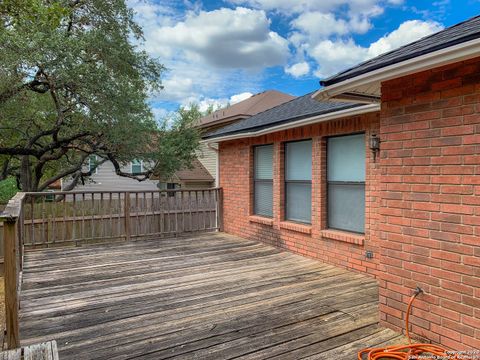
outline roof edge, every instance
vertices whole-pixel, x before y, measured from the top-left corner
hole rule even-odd
[[[274,132],[318,123],[345,117],[359,115],[379,111],[381,106],[378,104],[368,104],[335,111],[312,116],[284,124],[269,127],[255,131],[249,131],[224,135],[213,136],[204,138],[200,143],[216,143],[229,140],[254,137]]]
[[[461,43],[416,57],[405,60],[354,76],[337,83],[329,85],[324,88],[317,91],[312,97],[316,100],[327,100],[343,93],[352,91],[356,87],[376,82],[380,82],[422,71],[441,66],[461,61],[480,56],[480,38]]]

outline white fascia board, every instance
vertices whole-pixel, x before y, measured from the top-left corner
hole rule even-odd
[[[236,134],[228,135],[216,138],[202,140],[201,143],[208,143],[206,144],[218,143],[224,141],[238,139],[255,137],[279,131],[286,130],[303,126],[310,125],[331,120],[369,113],[379,111],[381,106],[378,104],[369,104],[353,108],[333,112],[326,114],[319,115],[280,125],[271,127],[261,130]]]
[[[342,93],[354,90],[358,87],[370,84],[377,82],[381,82],[423,71],[448,64],[462,61],[480,56],[480,39],[476,39],[459,44],[394,64],[360,75],[326,87],[314,93],[312,97],[317,100],[326,100]]]

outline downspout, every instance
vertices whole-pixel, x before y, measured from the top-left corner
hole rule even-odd
[[[216,168],[215,173],[216,171],[215,178],[215,187],[219,187],[220,182],[220,176],[219,157],[219,151],[218,147],[216,147],[212,146],[212,143],[207,142],[207,147],[212,150],[216,153]]]

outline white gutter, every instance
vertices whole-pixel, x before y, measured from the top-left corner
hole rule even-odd
[[[380,110],[380,104],[369,104],[362,106],[333,112],[315,116],[292,122],[289,123],[271,127],[261,130],[237,134],[227,135],[221,137],[203,140],[200,142],[210,144],[230,140],[254,137],[270,133],[313,124],[341,118],[364,114],[366,113],[375,112]]]
[[[332,85],[326,87],[316,92],[312,97],[317,100],[326,100],[359,87],[377,82],[381,82],[426,70],[448,64],[461,61],[480,56],[480,39],[475,39],[470,41],[459,44],[443,49],[407,60],[365,73]]]

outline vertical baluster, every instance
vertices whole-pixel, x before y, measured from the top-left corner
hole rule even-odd
[[[49,217],[52,221],[52,236],[51,234],[52,239],[52,243],[56,244],[56,233],[57,229],[56,224],[57,217],[56,219],[57,213],[56,204],[55,200],[55,196],[53,194],[53,201],[49,203]]]
[[[105,238],[106,230],[106,219],[104,219],[104,195],[103,191],[100,195],[99,211],[100,217],[100,224],[101,230],[100,235],[103,240]]]
[[[108,210],[109,212],[109,223],[110,237],[114,238],[114,230],[112,212],[113,212],[112,207],[112,192],[109,192]]]
[[[200,230],[200,218],[199,209],[198,198],[198,194],[197,190],[194,191],[195,197],[195,213],[196,223],[195,230],[198,231]]]
[[[138,236],[140,234],[139,229],[139,211],[138,196],[138,192],[135,192],[135,212],[136,216],[135,227],[135,235],[137,235]]]
[[[81,239],[85,239],[85,193],[82,193],[82,215],[81,224],[82,228],[81,235]]]
[[[45,196],[43,195],[41,196],[42,202],[41,208],[42,218],[42,244],[48,243],[48,225],[46,213]]]
[[[33,246],[35,243],[35,212],[34,214],[35,208],[35,196],[33,195],[32,194],[30,198],[31,200],[31,235],[30,242]]]
[[[205,197],[205,192],[206,191],[202,190],[202,199],[203,217],[203,230],[206,230],[207,228],[207,213],[206,209],[207,205]]]
[[[164,192],[160,190],[159,195],[159,214],[160,228],[160,232],[163,238],[164,232],[164,211],[163,200],[163,196]]]
[[[92,202],[90,203],[92,204],[91,209],[91,239],[94,239],[95,225],[95,193],[92,192],[91,195]]]
[[[130,194],[131,193],[128,192],[124,193],[124,202],[125,230],[125,237],[128,242],[131,238],[131,229],[130,224],[131,226],[130,211]]]
[[[147,193],[145,190],[143,193],[143,213],[144,211],[143,218],[143,222],[144,220],[145,224],[143,224],[143,235],[147,235],[148,234],[147,227],[147,214],[148,210],[147,201]]]
[[[224,229],[224,225],[223,220],[224,222],[223,215],[223,192],[222,188],[220,188],[217,190],[218,200],[217,206],[218,212],[218,230],[222,233]]]
[[[178,192],[176,191],[172,194],[174,194],[173,198],[174,208],[175,230],[175,237],[178,233]]]
[[[150,233],[154,234],[155,232],[156,234],[155,227],[155,223],[156,225],[155,218],[155,214],[154,203],[155,193],[153,190],[151,193],[151,201],[150,208],[151,214],[150,229]]]
[[[189,230],[190,232],[193,231],[193,221],[192,204],[192,192],[190,191],[188,191],[188,199],[189,217]]]
[[[67,225],[66,218],[66,211],[67,207],[66,202],[67,194],[65,194],[64,193],[62,202],[63,206],[63,221],[62,238],[62,242],[64,242],[67,240],[66,237],[66,223]]]
[[[166,197],[166,233],[170,234],[171,230],[170,207],[170,200],[171,196],[169,196],[170,192],[168,191],[167,190]]]
[[[122,211],[121,206],[121,194],[119,191],[117,194],[117,212],[118,216],[117,227],[117,236],[120,237],[122,236],[121,225],[121,215]]]
[[[72,216],[73,214],[72,221],[72,239],[75,243],[75,246],[78,246],[78,244],[76,240],[77,238],[77,225],[76,208],[77,204],[76,199],[76,193],[73,193],[72,206]]]
[[[180,193],[181,199],[181,207],[182,225],[182,231],[184,234],[185,230],[185,205],[184,192],[182,189]]]

